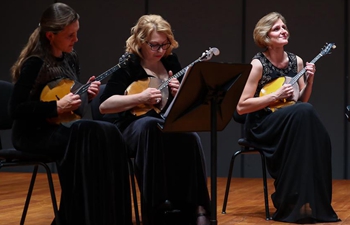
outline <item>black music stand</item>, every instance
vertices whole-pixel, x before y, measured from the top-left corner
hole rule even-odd
[[[217,225],[217,135],[217,131],[223,130],[231,120],[251,69],[251,64],[245,64],[224,63],[214,62],[197,62],[193,67],[189,68],[184,77],[179,90],[173,101],[164,115],[165,120],[164,124],[158,124],[161,130],[165,132],[188,132],[211,131],[211,213],[210,224]]]

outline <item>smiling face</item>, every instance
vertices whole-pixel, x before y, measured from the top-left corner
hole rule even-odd
[[[52,54],[56,57],[60,57],[62,56],[62,52],[66,52],[69,53],[73,51],[74,44],[78,41],[77,33],[79,29],[79,22],[77,19],[76,21],[66,26],[63,30],[58,32],[59,33],[50,32],[46,32],[46,37],[49,39],[51,47]]]
[[[269,32],[268,31],[268,36],[270,40],[269,44],[270,46],[281,47],[287,44],[288,44],[289,33],[287,27],[281,19],[278,19],[274,24]]]
[[[162,48],[168,47],[170,47],[166,45],[170,42],[169,41],[166,34],[161,32],[153,31],[150,35],[147,41],[148,42],[143,43],[141,47],[141,52],[144,59],[148,61],[159,61],[165,54],[167,50]],[[159,50],[152,50],[152,48],[157,49]]]

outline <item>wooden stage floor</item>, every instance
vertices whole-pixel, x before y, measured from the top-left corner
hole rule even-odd
[[[262,183],[262,179],[258,178],[233,178],[231,181],[231,186],[227,210],[227,214],[221,214],[222,205],[226,182],[226,178],[218,178],[217,187],[217,207],[218,205],[217,216],[219,225],[286,225],[287,223],[272,221],[266,221],[265,216]],[[27,191],[31,175],[30,173],[0,172],[0,225],[18,225],[19,223]],[[26,220],[26,225],[49,225],[53,218],[53,213],[46,176],[45,174],[39,174],[34,189]],[[333,207],[342,221],[335,223],[318,223],[321,225],[350,224],[350,180],[333,180]],[[60,190],[57,174],[53,174],[57,197],[59,200]],[[269,192],[269,196],[273,190],[272,180],[268,180]],[[270,213],[272,214],[274,209],[270,199]]]

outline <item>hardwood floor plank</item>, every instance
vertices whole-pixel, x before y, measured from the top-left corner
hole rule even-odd
[[[217,187],[217,217],[219,225],[285,225],[290,224],[273,221],[266,221],[265,217],[262,178],[232,178],[231,185],[226,212],[226,214],[221,213],[224,194],[226,183],[226,178],[218,178]],[[0,225],[18,225],[20,220],[31,176],[31,173],[0,172]],[[53,212],[46,175],[42,172],[37,178],[27,215],[26,221],[25,225],[49,225],[53,219]],[[339,225],[350,224],[350,180],[333,180],[333,206],[338,215],[343,221],[334,223],[320,223],[317,225]],[[57,174],[53,174],[53,176],[56,192],[56,196],[59,201],[60,188]],[[268,183],[269,196],[273,193],[273,181],[269,178]],[[271,214],[275,211],[270,199],[269,201]],[[138,196],[138,201],[140,206],[140,200]],[[210,184],[210,179],[207,183]]]

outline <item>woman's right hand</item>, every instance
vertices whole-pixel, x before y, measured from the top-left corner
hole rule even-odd
[[[278,100],[289,99],[293,97],[294,91],[293,86],[290,84],[286,84],[282,85],[274,94],[275,98],[275,100]]]
[[[148,88],[141,93],[142,98],[142,102],[145,104],[153,105],[159,103],[161,99],[161,91],[155,88]]]
[[[81,103],[81,99],[79,95],[71,93],[69,93],[59,100],[57,102],[57,110],[58,114],[61,114],[67,112],[73,111],[77,109],[78,109],[82,102]]]

